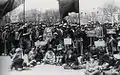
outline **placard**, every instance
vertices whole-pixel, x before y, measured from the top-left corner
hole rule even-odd
[[[35,44],[36,47],[42,46],[45,46],[47,43],[47,41],[39,41],[35,42]]]
[[[105,41],[95,41],[94,43],[96,47],[105,47]]]
[[[95,31],[87,31],[86,33],[88,37],[95,37]]]
[[[114,29],[107,29],[107,34],[116,34],[116,30]]]
[[[65,38],[64,40],[64,44],[67,45],[71,45],[72,43],[72,39],[70,38]]]
[[[120,41],[118,41],[118,45],[120,48]]]

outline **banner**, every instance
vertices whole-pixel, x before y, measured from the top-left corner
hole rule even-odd
[[[107,34],[116,34],[116,30],[114,29],[107,29]]]
[[[60,16],[62,19],[66,16],[68,16],[68,13],[73,12],[79,13],[79,0],[58,0],[59,4],[59,8]]]
[[[21,4],[24,3],[25,0],[0,0],[0,18],[1,18],[9,12],[16,8],[17,7]]]

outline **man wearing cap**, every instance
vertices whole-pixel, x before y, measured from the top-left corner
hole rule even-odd
[[[5,54],[9,54],[10,49],[10,45],[9,41],[10,43],[9,38],[10,35],[9,26],[7,26],[6,25],[5,30],[2,35],[2,38],[4,42],[4,52]]]

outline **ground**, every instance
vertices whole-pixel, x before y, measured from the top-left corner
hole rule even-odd
[[[84,75],[84,70],[65,70],[62,66],[48,65],[39,65],[35,67],[28,70],[20,71],[14,71],[16,70],[11,71],[9,70],[9,66],[11,62],[9,57],[3,57],[5,56],[1,57],[0,58],[0,68],[1,66],[0,70],[0,72],[1,70],[0,75]]]
[[[9,66],[10,68],[10,62],[11,64],[10,58],[7,56],[1,56],[0,59],[0,75],[84,75],[84,71],[86,70],[65,70],[62,66],[48,65],[39,65],[35,67],[28,70],[20,71],[14,71],[16,70],[10,71]],[[116,58],[120,59],[120,55],[115,55]]]

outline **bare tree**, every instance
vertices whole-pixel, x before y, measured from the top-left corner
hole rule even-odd
[[[43,20],[47,22],[48,24],[55,23],[59,20],[60,14],[59,16],[59,11],[57,10],[46,10],[45,13],[42,14]]]
[[[41,16],[41,12],[35,9],[30,10],[26,11],[25,18],[26,22],[37,22],[35,23],[39,22]],[[23,21],[24,16],[23,18],[23,12],[20,12],[19,15],[19,20],[20,22]]]
[[[119,7],[115,6],[117,5],[112,4],[108,3],[110,4],[107,4],[103,7],[105,8],[102,8],[105,18],[106,21],[111,22],[113,17],[114,17],[114,15],[117,11],[118,13]]]

